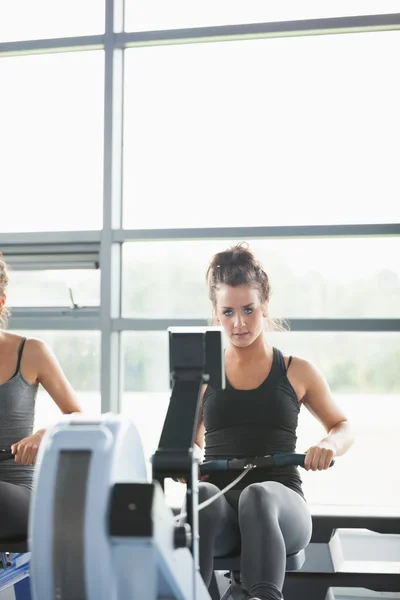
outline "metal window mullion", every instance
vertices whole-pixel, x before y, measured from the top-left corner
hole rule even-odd
[[[377,333],[400,332],[400,319],[392,318],[324,318],[320,319],[316,318],[296,318],[292,319],[286,319],[290,332],[328,332],[369,333]]]
[[[85,318],[73,320],[66,318],[59,317],[54,317],[51,319],[39,317],[15,317],[11,316],[9,323],[9,329],[16,331],[67,331],[71,332],[76,331],[98,331],[100,327],[100,319],[95,317],[93,318]]]
[[[114,46],[114,32],[123,29],[123,0],[106,0],[105,65],[104,94],[104,185],[103,208],[103,226],[101,234],[100,259],[101,269],[101,299],[100,312],[101,334],[101,412],[120,412],[121,398],[121,334],[113,329],[113,319],[119,318],[121,310],[121,244],[113,240],[113,229],[122,227],[122,195],[121,190],[122,168],[122,124],[124,52]]]
[[[126,32],[122,31],[121,15],[123,11],[123,0],[115,0],[115,4],[118,10],[118,28],[115,28],[115,36],[113,42],[117,48],[123,49],[129,47],[150,45],[202,42],[225,41],[306,35],[320,35],[364,32],[387,31],[400,29],[400,13],[327,18],[272,22],[186,28],[137,32]],[[0,56],[11,56],[52,52],[76,51],[101,49],[111,42],[110,18],[107,23],[107,4],[106,7],[106,34],[58,38],[7,42],[0,43]],[[113,14],[112,21],[116,22]]]
[[[0,43],[0,57],[6,57],[26,55],[76,51],[93,50],[99,50],[103,48],[104,42],[104,35],[89,35],[83,36],[57,38],[51,38],[35,40],[29,40],[5,42]]]
[[[0,233],[0,245],[3,249],[6,246],[16,247],[25,246],[34,246],[43,247],[49,245],[64,247],[71,245],[75,246],[80,244],[85,245],[96,245],[100,242],[101,232],[97,230],[91,231],[59,231],[37,232],[22,232]]]
[[[305,225],[269,226],[227,227],[159,229],[115,230],[113,234],[114,241],[124,242],[135,241],[167,241],[194,240],[247,239],[286,238],[320,238],[343,237],[392,236],[400,235],[400,223],[371,224]]]
[[[283,319],[287,323],[289,332],[346,332],[350,333],[359,332],[374,332],[378,333],[391,332],[400,332],[400,319],[376,318],[307,318],[303,319],[299,318]],[[185,327],[202,326],[206,326],[208,322],[207,318],[146,318],[118,318],[113,320],[113,331],[165,332],[168,327],[179,326]]]
[[[44,330],[81,331],[98,330],[100,322],[98,307],[89,307],[76,309],[72,309],[67,307],[17,307],[12,309],[11,316],[9,321],[11,330],[33,330],[37,331]]]
[[[137,32],[124,32],[117,36],[116,43],[119,47],[135,47],[168,44],[178,44],[270,38],[335,34],[388,31],[400,29],[400,12],[391,14],[364,15],[288,21],[227,25]]]

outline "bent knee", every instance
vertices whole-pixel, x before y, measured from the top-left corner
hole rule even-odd
[[[198,487],[198,497],[199,503],[200,503],[209,499],[217,494],[220,490],[218,487],[211,483],[207,482],[199,482]]]
[[[199,511],[199,518],[201,521],[205,520],[209,521],[210,519],[216,522],[221,518],[224,512],[224,504],[225,500],[224,496],[221,496]],[[220,491],[219,487],[207,482],[201,482],[199,485],[198,503],[200,504],[216,496]]]
[[[254,483],[245,488],[241,494],[239,500],[239,512],[247,508],[252,508],[256,510],[262,507],[264,510],[270,508],[272,509],[276,507],[276,501],[278,488],[280,484],[276,482],[266,482],[262,483]]]

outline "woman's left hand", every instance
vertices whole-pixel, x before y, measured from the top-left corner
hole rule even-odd
[[[42,437],[43,434],[38,432],[28,437],[24,438],[20,441],[16,443],[11,446],[11,451],[15,458],[15,462],[19,464],[26,465],[34,465],[36,461],[37,454]]]
[[[332,461],[336,455],[336,451],[334,447],[330,444],[326,442],[321,442],[316,445],[309,448],[306,454],[305,462],[304,467],[307,470],[311,470],[315,471],[320,470],[324,470],[328,469]]]

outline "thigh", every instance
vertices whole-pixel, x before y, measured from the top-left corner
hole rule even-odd
[[[254,526],[260,530],[278,527],[283,537],[287,554],[292,554],[306,547],[311,538],[312,526],[312,521],[310,512],[306,502],[298,493],[278,482],[268,481],[253,484],[244,490],[239,500],[239,509],[241,516],[243,511],[254,515]]]
[[[0,481],[0,538],[7,538],[23,536],[27,535],[30,498],[31,494],[31,490],[24,486]]]
[[[235,552],[240,549],[240,534],[237,513],[228,501],[224,494],[214,502],[199,512],[199,523],[206,527],[213,527],[215,536],[214,549],[214,556],[224,556]],[[199,503],[216,495],[221,490],[212,484],[202,481],[199,485]]]
[[[278,482],[265,482],[261,484],[269,490],[269,497],[275,504],[277,511],[278,522],[284,539],[287,554],[295,553],[301,550],[307,546],[311,538],[312,530],[312,520],[310,511],[306,502],[298,493]]]

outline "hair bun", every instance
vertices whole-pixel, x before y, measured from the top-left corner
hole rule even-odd
[[[240,265],[256,265],[257,262],[253,254],[249,249],[249,245],[245,242],[241,242],[231,248],[231,256],[230,261]]]

